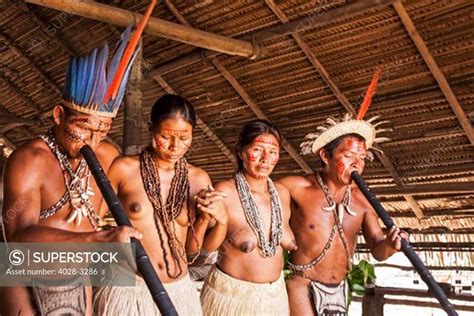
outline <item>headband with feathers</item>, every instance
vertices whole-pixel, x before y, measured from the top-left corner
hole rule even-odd
[[[69,61],[63,93],[64,105],[79,112],[104,117],[115,117],[121,104],[126,88],[132,65],[141,47],[138,43],[141,35],[156,4],[157,0],[152,0],[132,36],[132,25],[128,26],[121,35],[109,64],[107,64],[109,52],[108,44],[104,43],[99,49],[95,48],[87,55],[80,57],[76,57],[72,56]]]

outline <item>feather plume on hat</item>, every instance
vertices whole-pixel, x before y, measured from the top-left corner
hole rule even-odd
[[[346,113],[341,119],[333,118],[327,118],[323,125],[316,127],[316,132],[307,134],[300,146],[302,155],[311,154],[316,154],[327,144],[341,136],[349,134],[357,134],[365,139],[367,149],[373,148],[372,144],[390,140],[385,137],[376,137],[376,134],[387,131],[391,131],[390,128],[376,130],[379,126],[389,123],[389,121],[382,121],[376,122],[378,116],[363,121],[363,119],[369,108],[381,74],[381,70],[377,69],[368,88],[358,113],[354,120],[351,113]]]

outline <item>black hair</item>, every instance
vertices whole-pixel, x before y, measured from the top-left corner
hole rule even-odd
[[[72,116],[87,115],[87,114],[79,112],[79,111],[72,109],[65,105],[61,103],[59,105],[63,108],[64,116],[67,118]]]
[[[340,136],[324,146],[322,149],[326,151],[329,158],[330,159],[332,159],[335,150],[342,142],[345,138],[350,137],[356,138],[357,140],[361,141],[365,141],[365,138],[358,134],[354,133],[349,133],[351,134],[347,134]],[[325,165],[324,161],[321,159],[323,166]]]
[[[247,123],[243,126],[240,132],[238,140],[235,147],[235,155],[237,160],[237,164],[238,170],[243,170],[243,161],[240,155],[244,147],[251,143],[256,138],[260,135],[265,134],[270,134],[274,135],[278,142],[281,147],[282,140],[280,132],[277,127],[268,121],[264,120],[257,119]]]
[[[169,94],[165,94],[158,99],[153,105],[151,111],[150,120],[152,127],[156,127],[163,121],[170,118],[180,117],[187,122],[194,128],[196,123],[196,118],[195,111],[193,107],[189,101],[185,98],[177,95]]]

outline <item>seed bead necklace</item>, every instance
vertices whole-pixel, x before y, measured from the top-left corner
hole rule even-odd
[[[270,240],[267,240],[264,228],[262,217],[253,198],[247,181],[244,175],[240,170],[235,175],[236,186],[242,207],[247,221],[257,237],[258,241],[263,257],[269,257],[274,256],[279,246],[282,235],[282,215],[280,198],[271,179],[267,177],[268,190],[270,194],[271,212],[271,223]]]
[[[198,253],[189,264],[193,263],[197,258],[199,254],[200,246],[195,233],[194,228],[195,217],[189,203],[190,189],[190,184],[188,176],[187,162],[184,158],[180,159],[175,165],[175,173],[171,182],[169,194],[165,204],[161,196],[161,187],[159,173],[155,160],[155,156],[152,148],[146,148],[140,156],[140,168],[144,188],[148,198],[153,207],[153,215],[163,253],[167,273],[170,278],[177,279],[183,272],[180,260],[186,261],[186,252],[183,244],[176,235],[175,220],[181,213],[185,202],[188,214],[189,223],[193,237],[198,246]],[[167,248],[169,253],[178,269],[177,273],[171,273],[170,265]],[[164,234],[167,238],[168,247],[165,247],[165,239]]]

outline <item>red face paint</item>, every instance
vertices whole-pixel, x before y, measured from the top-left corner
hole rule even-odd
[[[271,134],[262,134],[257,137],[249,145],[245,146],[242,155],[244,167],[245,171],[250,175],[257,178],[265,178],[269,176],[278,162],[279,158],[279,145],[275,136]]]
[[[171,136],[178,136],[176,137],[185,136],[190,133],[189,132],[188,130],[180,130],[166,129],[162,129],[162,131],[163,133]]]
[[[269,137],[270,135],[266,136],[258,136],[254,141],[254,142],[259,143],[265,144],[272,145],[279,148],[279,146],[278,142],[274,141],[275,137],[272,135],[274,137]]]
[[[182,158],[191,145],[192,141],[192,125],[180,118],[169,118],[160,123],[161,124],[152,130],[152,137],[154,141],[155,152],[163,159],[169,161],[175,161]]]
[[[329,164],[330,172],[333,172],[340,181],[344,184],[350,183],[350,175],[352,171],[356,170],[361,174],[365,165],[364,161],[367,155],[366,147],[365,146],[365,142],[353,137],[346,137],[341,143],[338,147],[334,150],[332,159],[330,159]]]

